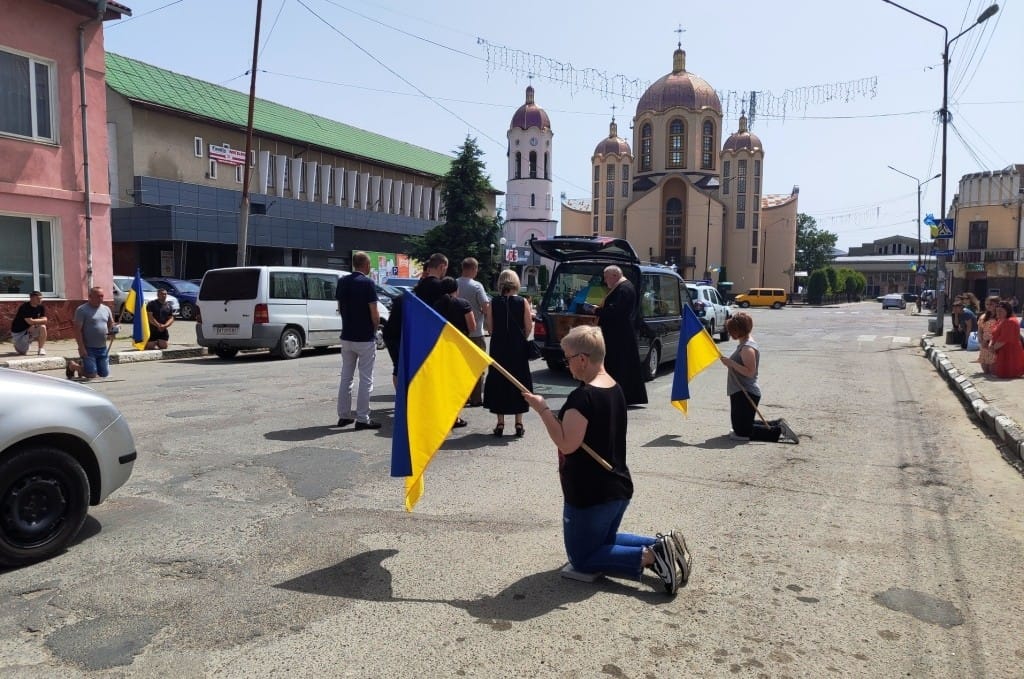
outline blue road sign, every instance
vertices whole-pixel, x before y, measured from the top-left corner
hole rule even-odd
[[[937,257],[952,257],[955,251],[953,249],[937,250],[932,249],[931,254]]]

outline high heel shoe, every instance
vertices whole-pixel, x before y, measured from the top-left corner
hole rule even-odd
[[[499,424],[494,427],[493,432],[494,437],[503,437],[504,424]]]
[[[515,437],[523,437],[525,433],[525,429],[523,423],[515,423]]]

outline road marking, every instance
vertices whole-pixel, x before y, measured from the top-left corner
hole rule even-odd
[[[862,342],[871,342],[875,341],[876,337],[875,335],[860,335],[857,337],[857,341]]]
[[[912,339],[910,337],[906,337],[894,336],[892,338],[892,342],[895,343],[909,344],[912,343]]]

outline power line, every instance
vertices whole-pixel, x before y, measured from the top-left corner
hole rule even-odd
[[[167,4],[149,11],[117,22],[104,27],[104,33],[130,22],[155,13],[184,1],[185,0],[175,0]]]
[[[277,13],[266,37],[258,52],[257,59],[261,56],[267,45],[272,35],[287,1],[288,0],[282,0]]]

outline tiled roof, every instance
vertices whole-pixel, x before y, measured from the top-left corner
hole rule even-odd
[[[309,144],[344,154],[404,169],[441,177],[449,171],[453,157],[262,99],[257,99],[254,111],[254,130],[258,133]],[[247,94],[163,69],[110,52],[106,56],[106,82],[109,87],[131,100],[159,106],[242,128],[247,125],[248,107]]]
[[[797,198],[797,194],[768,194],[762,196],[761,207],[764,208],[772,208],[781,206]]]

